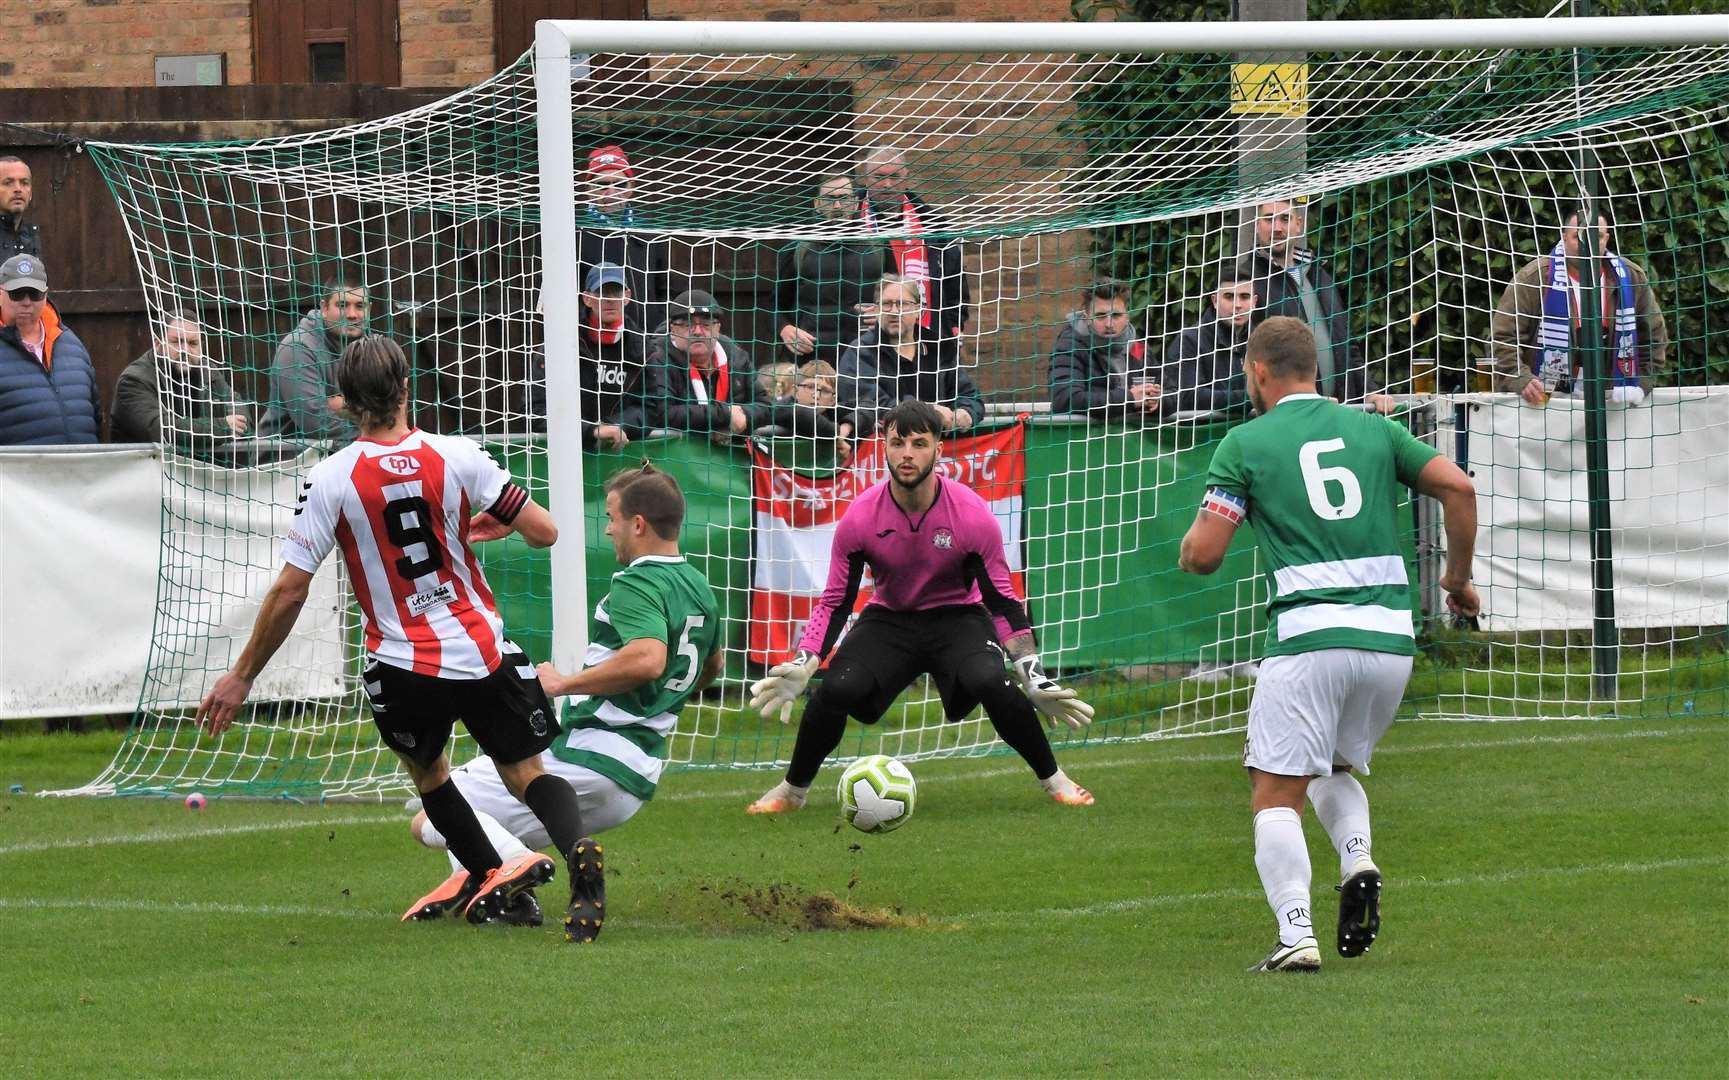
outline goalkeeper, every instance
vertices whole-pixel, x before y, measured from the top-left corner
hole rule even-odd
[[[873,724],[921,673],[933,676],[947,718],[960,719],[982,703],[998,735],[1024,758],[1053,800],[1066,805],[1092,805],[1095,797],[1060,771],[1037,717],[1078,729],[1091,722],[1093,709],[1042,671],[1029,620],[1010,583],[999,525],[978,493],[937,473],[943,419],[931,404],[905,399],[881,418],[889,477],[860,496],[843,515],[833,541],[827,587],[807,624],[794,659],[776,666],[752,688],[751,707],[787,723],[794,703],[842,633],[868,564],[875,590],[805,707],[786,777],[747,808],[749,813],[779,813],[800,809],[824,760],[840,744],[848,716]]]

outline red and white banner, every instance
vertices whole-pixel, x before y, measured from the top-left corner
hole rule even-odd
[[[858,495],[888,476],[880,437],[859,442],[851,466],[822,479],[802,476],[779,464],[760,449],[753,447],[753,485],[755,558],[749,622],[748,655],[754,661],[772,665],[790,657],[815,604],[827,582],[835,526]],[[973,489],[988,502],[1003,531],[1006,558],[1016,590],[1025,596],[1021,549],[1024,484],[1025,426],[1019,424],[986,434],[945,438],[942,474]],[[872,593],[868,568],[854,610],[862,609]]]

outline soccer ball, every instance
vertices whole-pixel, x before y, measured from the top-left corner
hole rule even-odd
[[[866,833],[884,833],[898,828],[911,818],[916,800],[916,783],[909,769],[896,759],[885,755],[871,755],[850,764],[841,775],[837,796],[847,823]]]

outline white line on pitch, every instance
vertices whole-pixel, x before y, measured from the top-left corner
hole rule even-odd
[[[1720,855],[1665,860],[1641,863],[1617,862],[1554,867],[1515,869],[1485,874],[1433,879],[1418,876],[1405,879],[1389,876],[1387,888],[1396,891],[1465,887],[1556,877],[1573,877],[1600,874],[1640,874],[1729,864],[1729,856]],[[1020,920],[1031,918],[1074,918],[1116,914],[1154,908],[1222,900],[1262,899],[1265,895],[1261,889],[1232,888],[1184,894],[1168,894],[1129,898],[1078,907],[1040,909],[1035,911],[998,911],[931,916],[935,920],[979,921]]]
[[[335,918],[381,920],[395,918],[394,913],[351,908],[325,908],[283,905],[250,905],[212,902],[171,902],[140,900],[94,900],[55,898],[0,898],[0,910],[87,910],[171,914]],[[1706,856],[1639,863],[1619,862],[1521,869],[1443,879],[1412,878],[1405,880],[1393,878],[1391,887],[1399,891],[1465,887],[1548,878],[1561,878],[1603,874],[1641,874],[1726,865],[1729,856]],[[1264,895],[1259,889],[1235,888],[1130,898],[1079,907],[1038,909],[1034,911],[999,911],[932,915],[937,924],[981,923],[1032,918],[1060,919],[1104,916],[1142,910],[1224,900],[1256,900]],[[681,925],[632,923],[627,919],[620,923],[640,929],[682,929]]]
[[[400,823],[405,818],[400,814],[379,815],[251,823],[182,830],[160,830],[95,838],[82,838],[29,842],[0,846],[0,856],[122,845],[165,842],[341,825]],[[1483,739],[1380,748],[1376,756],[1455,750],[1490,749],[1547,744],[1585,743],[1691,734],[1711,730],[1702,726],[1677,729],[1650,729],[1525,736],[1502,739]],[[1240,752],[1202,754],[1150,755],[1104,760],[1081,759],[1081,773],[1145,765],[1192,763],[1227,763],[1240,761]],[[749,787],[693,791],[674,791],[657,796],[657,801],[670,802],[747,797],[762,790],[760,782]],[[1018,764],[937,777],[938,783],[999,778],[1025,774],[1026,766]]]
[[[1496,749],[1534,745],[1584,743],[1690,734],[1710,730],[1702,726],[1677,729],[1647,729],[1561,734],[1544,734],[1495,739],[1464,740],[1406,746],[1383,746],[1376,751],[1376,756],[1455,750]],[[1148,765],[1192,763],[1233,763],[1241,761],[1241,751],[1171,755],[1144,755],[1095,761],[1086,757],[1072,758],[1077,772],[1084,775],[1101,770]],[[1025,764],[1010,765],[935,777],[931,782],[940,783],[998,778],[1026,774]],[[662,801],[689,801],[709,798],[744,797],[762,791],[761,785],[752,788],[694,791],[675,791],[656,797]]]
[[[396,918],[392,913],[349,908],[326,908],[292,905],[253,905],[197,901],[170,901],[51,898],[0,898],[0,911],[12,909],[35,910],[84,910],[170,914],[345,918],[375,920]]]
[[[392,816],[350,816],[236,824],[179,830],[163,829],[131,834],[122,834],[96,838],[79,838],[29,842],[0,846],[0,856],[50,851],[164,842],[311,828],[379,823],[401,824],[404,818],[400,813]]]

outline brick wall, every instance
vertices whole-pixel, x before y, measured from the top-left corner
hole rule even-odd
[[[491,0],[399,0],[402,58],[401,74],[404,86],[466,86],[483,80],[494,72],[493,27],[493,6]]]
[[[8,88],[79,86],[152,86],[155,56],[224,52],[229,84],[252,82],[251,4],[246,0],[2,0],[0,8],[0,84]],[[811,0],[648,0],[651,18],[797,21],[802,18],[844,21],[965,19],[972,21],[1067,20],[1068,0],[893,0],[826,4]],[[493,71],[492,0],[399,0],[403,85],[461,87],[482,80]]]
[[[229,83],[250,83],[252,76],[250,5],[246,0],[6,0],[0,7],[0,83],[9,88],[87,86],[147,86],[153,84],[155,55],[225,53]]]

